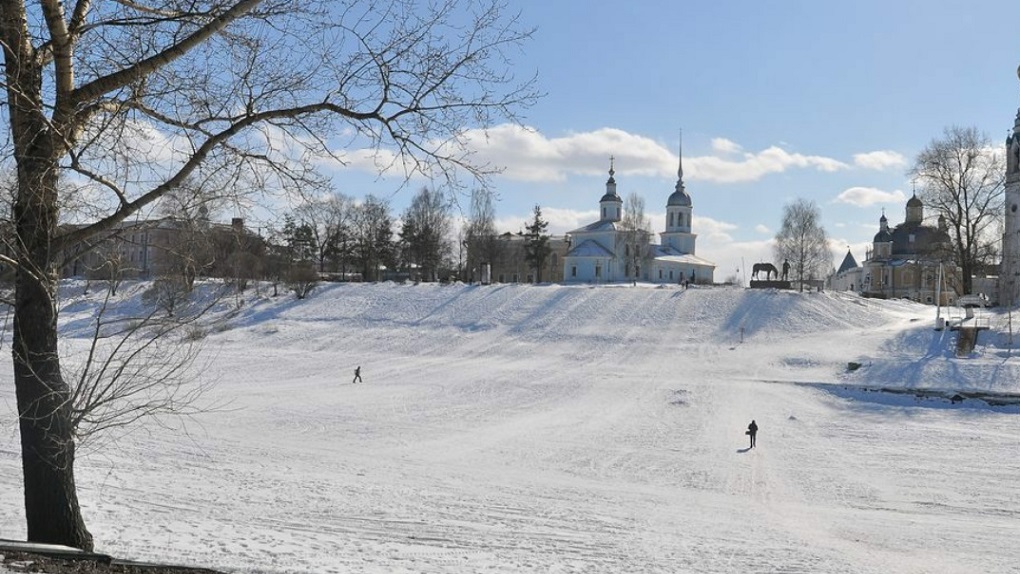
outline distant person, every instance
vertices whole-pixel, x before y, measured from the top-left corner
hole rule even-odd
[[[782,280],[784,281],[788,280],[788,277],[790,266],[787,259],[786,261],[785,258],[782,267]]]
[[[745,434],[749,435],[750,440],[750,444],[749,448],[754,448],[756,444],[756,434],[758,430],[758,426],[753,419],[748,426]]]
[[[352,384],[360,382],[363,382],[360,373],[360,366],[357,366],[354,372],[354,379],[352,382]]]

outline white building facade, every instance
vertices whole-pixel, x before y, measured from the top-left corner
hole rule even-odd
[[[714,263],[696,256],[696,236],[692,231],[693,204],[685,189],[681,159],[676,187],[666,202],[666,229],[659,233],[660,244],[650,243],[648,232],[641,230],[627,230],[620,224],[623,217],[623,202],[617,192],[614,167],[611,162],[605,193],[600,200],[600,220],[569,232],[570,248],[564,259],[564,282],[606,283],[636,281],[647,281],[661,283],[694,283],[711,284],[714,280]]]

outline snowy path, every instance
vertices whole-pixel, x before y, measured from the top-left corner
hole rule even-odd
[[[1020,495],[1015,487],[1020,468],[1017,413],[861,401],[793,382],[835,382],[846,360],[873,354],[906,328],[917,308],[898,302],[863,306],[852,300],[718,290],[518,288],[432,288],[353,286],[333,289],[300,306],[265,311],[209,339],[217,354],[208,374],[221,380],[215,394],[231,401],[228,411],[203,418],[188,437],[153,428],[122,438],[116,448],[84,459],[79,474],[85,513],[101,550],[128,558],[167,559],[245,572],[691,572],[916,573],[1013,572],[1020,561]],[[2,494],[1,536],[23,537],[17,507],[20,490]],[[5,484],[16,484],[16,451],[8,440],[0,468]],[[743,430],[752,417],[760,424],[759,447],[748,452]],[[349,385],[356,364],[362,365],[365,385]]]

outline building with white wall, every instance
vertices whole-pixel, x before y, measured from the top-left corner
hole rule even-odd
[[[693,204],[690,196],[685,190],[681,157],[675,189],[666,201],[666,229],[659,233],[660,243],[650,243],[650,235],[647,231],[626,229],[620,224],[623,217],[623,201],[617,192],[614,167],[612,159],[605,192],[599,202],[600,220],[568,233],[570,248],[564,259],[564,281],[595,283],[641,281],[668,283],[713,283],[715,264],[696,255],[696,235],[692,230]]]

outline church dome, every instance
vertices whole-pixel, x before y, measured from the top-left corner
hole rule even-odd
[[[692,202],[691,198],[682,187],[678,186],[678,189],[670,195],[667,201],[667,207],[677,206],[684,207],[688,207],[692,206]]]
[[[613,202],[622,203],[622,200],[618,194],[608,192],[600,199],[600,203],[603,203],[609,201]]]
[[[913,195],[908,201],[906,205],[908,207],[923,207],[923,203],[921,201],[916,195]]]
[[[890,233],[887,229],[883,229],[878,232],[874,237],[873,242],[877,243],[884,242],[891,242],[893,239],[892,233]]]

